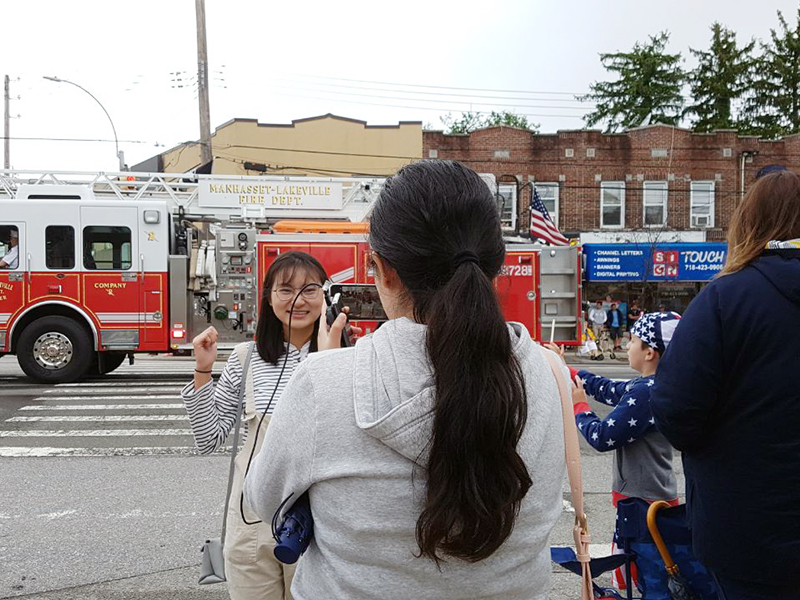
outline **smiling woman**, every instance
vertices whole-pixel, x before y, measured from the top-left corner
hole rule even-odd
[[[289,590],[295,567],[279,563],[273,555],[274,542],[269,525],[263,523],[241,502],[242,486],[249,460],[259,448],[273,411],[293,373],[310,352],[338,346],[345,319],[321,332],[320,320],[324,304],[322,285],[327,279],[326,272],[315,258],[303,252],[286,252],[273,262],[266,274],[255,342],[256,347],[245,373],[242,345],[232,353],[216,385],[212,382],[211,371],[217,356],[217,332],[212,326],[193,340],[196,360],[194,382],[187,385],[182,392],[197,448],[204,455],[222,447],[242,412],[242,421],[246,424],[247,436],[244,450],[237,455],[226,523],[227,534],[224,541],[225,569],[230,595],[235,600],[263,599],[280,600],[291,598]],[[241,407],[239,398],[240,387],[246,384],[247,391]]]

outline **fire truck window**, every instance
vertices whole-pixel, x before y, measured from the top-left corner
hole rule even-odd
[[[48,226],[45,231],[46,261],[46,267],[49,269],[72,269],[75,265],[75,259],[74,228],[70,226]]]
[[[83,252],[84,268],[92,270],[126,270],[132,267],[131,251],[131,230],[127,227],[101,226],[90,226],[83,229]]]
[[[19,232],[18,227],[11,225],[0,225],[0,269],[8,269],[10,270],[17,269],[19,265],[19,251],[18,247],[19,237]]]

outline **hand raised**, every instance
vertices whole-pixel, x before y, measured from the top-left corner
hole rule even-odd
[[[196,366],[194,367],[199,371],[210,371],[217,357],[217,348],[218,332],[212,325],[194,338],[192,343],[194,350]]]

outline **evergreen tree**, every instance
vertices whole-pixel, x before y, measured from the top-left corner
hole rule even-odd
[[[755,61],[753,83],[745,101],[740,128],[740,132],[759,135],[766,138],[773,138],[800,132],[800,9],[798,9],[797,25],[792,29],[778,10],[779,30],[770,29],[770,40],[766,43],[761,43],[762,55]]]
[[[753,63],[752,52],[755,45],[755,40],[740,48],[736,45],[736,33],[715,22],[711,27],[712,33],[711,45],[707,52],[690,48],[691,53],[698,59],[698,66],[688,75],[694,103],[685,110],[684,115],[696,115],[693,124],[694,131],[709,132],[718,129],[729,129],[737,127],[737,123],[732,113],[732,101],[739,99],[748,87]]]
[[[676,125],[680,118],[683,101],[680,91],[686,76],[680,65],[682,59],[680,54],[667,54],[666,49],[669,38],[669,32],[663,32],[656,36],[651,36],[648,43],[636,43],[630,52],[600,54],[602,66],[619,77],[616,81],[596,82],[591,85],[591,93],[578,98],[583,101],[595,101],[595,110],[583,117],[588,127],[605,121],[607,132],[613,132],[623,128],[637,127],[648,122],[657,122]]]

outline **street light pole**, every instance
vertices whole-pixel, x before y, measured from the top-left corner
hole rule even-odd
[[[205,16],[205,5],[204,0],[196,0],[197,43],[198,71],[197,79],[198,83],[199,114],[200,120],[200,136],[201,164],[208,164],[212,159],[210,132],[210,116],[208,82],[208,65]]]
[[[100,101],[90,92],[78,84],[71,81],[65,80],[55,77],[44,76],[43,78],[47,80],[59,83],[66,83],[75,86],[87,94],[98,104],[105,114],[108,119],[113,131],[116,153],[119,163],[119,171],[125,171],[124,154],[119,150],[119,146],[117,132],[109,113]]]

